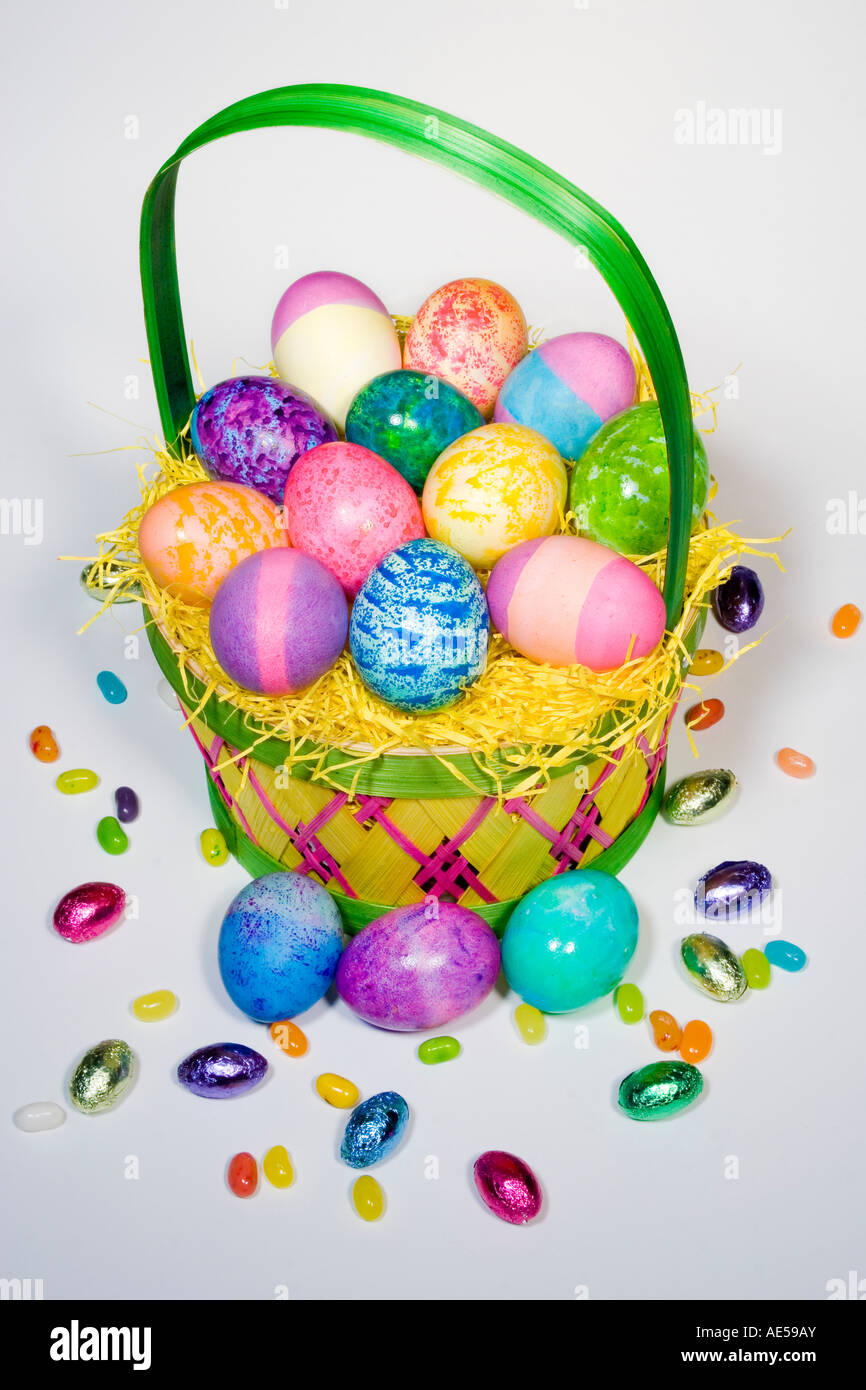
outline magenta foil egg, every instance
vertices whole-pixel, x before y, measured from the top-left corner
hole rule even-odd
[[[69,891],[58,904],[53,915],[53,926],[60,936],[75,945],[99,937],[122,919],[125,908],[126,896],[125,891],[117,885],[107,882],[88,882]]]
[[[500,1219],[511,1224],[526,1224],[539,1214],[542,1204],[541,1188],[533,1171],[521,1158],[504,1151],[485,1151],[474,1163],[474,1176],[476,1187],[486,1206]]]

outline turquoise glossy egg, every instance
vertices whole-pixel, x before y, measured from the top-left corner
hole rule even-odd
[[[404,369],[382,374],[371,381],[355,397],[346,419],[346,440],[363,446],[384,458],[419,492],[433,464],[446,447],[463,435],[481,426],[485,421],[476,406],[452,385],[433,376],[416,370]]]

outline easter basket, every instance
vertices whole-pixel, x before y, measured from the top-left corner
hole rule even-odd
[[[709,594],[750,544],[706,517],[692,537],[693,405],[679,344],[663,298],[635,244],[610,214],[559,175],[510,144],[441,111],[381,92],[327,84],[276,89],[237,103],[198,127],[161,168],[145,196],[141,225],[142,288],[151,362],[164,439],[155,474],[142,473],[142,501],[117,530],[100,537],[101,551],[90,572],[96,590],[112,566],[117,598],[138,585],[144,599],[145,627],[158,665],[178,696],[187,725],[203,756],[213,817],[232,851],[252,876],[289,868],[313,876],[336,896],[349,933],[397,905],[438,897],[473,908],[499,931],[519,898],[543,879],[580,866],[618,872],[644,840],[661,805],[668,732],[703,625]],[[451,708],[430,716],[405,715],[379,702],[360,682],[347,654],[303,695],[277,699],[244,691],[221,671],[209,642],[206,614],[169,598],[154,585],[137,552],[137,527],[146,509],[176,486],[208,478],[187,444],[188,426],[196,398],[184,331],[175,258],[174,199],[182,159],[213,140],[242,131],[277,125],[319,126],[374,138],[450,169],[506,199],[582,249],[616,296],[643,354],[639,394],[657,399],[667,443],[671,484],[667,548],[639,561],[664,595],[667,631],[655,653],[608,673],[534,666],[493,633],[486,672]]]

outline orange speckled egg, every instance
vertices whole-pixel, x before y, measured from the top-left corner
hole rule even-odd
[[[492,281],[475,278],[461,278],[443,286],[430,295],[419,310],[407,334],[404,353],[404,366],[442,379],[453,385],[471,400],[486,418],[490,418],[500,389],[506,378],[528,350],[527,324],[519,304],[507,290]]]
[[[194,606],[206,606],[229,571],[254,552],[288,543],[280,511],[272,501],[248,486],[230,482],[203,482],[178,486],[148,509],[139,526],[139,549],[143,563],[158,587]]]

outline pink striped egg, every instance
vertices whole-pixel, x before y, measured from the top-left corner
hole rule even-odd
[[[345,644],[348,627],[348,605],[341,586],[328,568],[314,557],[289,548],[272,549],[251,555],[228,574],[217,592],[210,613],[210,638],[217,660],[225,672],[242,687],[257,693],[278,696],[294,695],[312,684],[335,663]]]
[[[493,568],[487,587],[487,599],[493,623],[515,649],[527,658],[557,667],[580,664],[599,672],[614,669],[630,659],[644,657],[659,643],[665,626],[665,605],[658,589],[640,568],[616,552],[587,539],[566,535],[527,540],[506,553]]]

